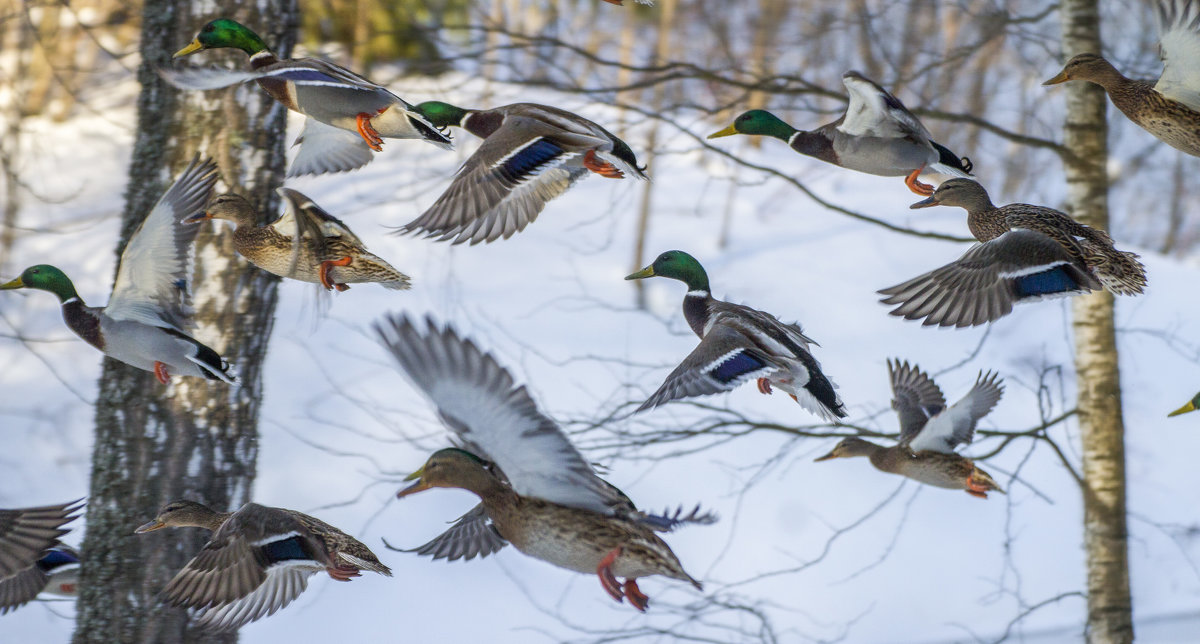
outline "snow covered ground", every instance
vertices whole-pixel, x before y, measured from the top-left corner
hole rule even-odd
[[[362,171],[289,182],[352,226],[374,251],[413,277],[414,290],[397,293],[366,284],[336,296],[329,315],[313,330],[311,285],[285,282],[268,360],[256,502],[307,511],[360,537],[394,570],[393,580],[370,574],[345,585],[320,576],[294,605],[243,630],[243,642],[322,641],[536,642],[588,637],[587,632],[648,626],[643,638],[666,641],[654,628],[733,641],[744,637],[713,624],[757,628],[750,613],[731,611],[709,621],[689,623],[682,608],[702,598],[686,585],[655,576],[640,585],[653,599],[648,615],[610,601],[593,576],[576,575],[506,549],[490,559],[447,564],[384,549],[381,537],[402,548],[422,544],[474,503],[467,492],[436,490],[397,502],[394,492],[448,434],[379,348],[369,325],[390,310],[448,320],[501,358],[553,417],[586,420],[648,393],[696,343],[679,314],[684,285],[668,280],[647,281],[649,313],[633,307],[634,287],[626,281],[642,184],[592,177],[555,202],[524,233],[487,246],[465,247],[385,234],[429,206],[476,142],[457,131],[458,151],[449,154],[419,142],[393,141]],[[1058,595],[1015,628],[1037,643],[1076,638],[1084,618],[1084,580],[1080,493],[1048,446],[1020,439],[983,464],[1010,493],[985,501],[878,473],[864,460],[811,463],[837,441],[760,432],[693,455],[659,461],[610,459],[607,478],[647,509],[700,501],[722,515],[717,525],[690,527],[665,538],[711,597],[742,601],[765,613],[782,641],[906,642],[995,640],[1018,614]],[[717,247],[731,166],[671,130],[662,131],[665,150],[649,170],[656,183],[648,258],[674,247],[693,253],[708,269],[715,295],[798,320],[821,345],[816,354],[839,387],[854,422],[894,433],[885,358],[909,359],[932,372],[952,402],[968,390],[979,370],[998,370],[1006,381],[1006,395],[982,427],[1019,431],[1039,424],[1038,377],[1044,366],[1062,365],[1042,399],[1052,417],[1074,401],[1068,305],[1061,301],[1025,306],[988,328],[937,331],[887,315],[874,292],[957,258],[967,246],[900,235],[823,210],[777,179],[737,190],[729,244]],[[1121,299],[1118,310],[1127,430],[1132,575],[1136,616],[1144,642],[1195,642],[1200,581],[1195,454],[1200,453],[1200,415],[1164,417],[1199,389],[1200,301],[1190,296],[1200,276],[1197,266],[1143,252],[1151,284],[1145,297]],[[65,329],[51,294],[0,293],[0,508],[50,503],[86,495],[92,413],[101,356]],[[132,106],[124,103],[52,128],[74,133],[72,145],[45,145],[50,125],[36,125],[23,174],[46,203],[29,201],[21,222],[41,232],[21,238],[11,270],[46,261],[62,267],[91,305],[106,301],[131,140]],[[732,138],[722,145],[797,177],[827,199],[898,224],[966,235],[964,212],[956,209],[907,210],[914,197],[899,180],[854,174],[801,157],[772,140],[755,150]],[[38,602],[0,619],[0,639],[6,642],[67,642],[74,624],[71,602]],[[765,397],[748,387],[711,401],[765,420],[804,425],[817,422],[784,395]],[[403,86],[405,98],[470,103],[483,87],[451,77]],[[493,86],[494,103],[537,99],[613,124],[614,111],[582,100]],[[701,417],[689,406],[672,405],[617,424],[634,431],[649,425],[685,426]],[[1050,431],[1077,463],[1077,427],[1068,422]],[[966,452],[982,454],[998,444],[984,439]],[[609,438],[593,431],[580,437],[583,446]],[[78,544],[84,526],[79,521],[67,541]],[[726,123],[695,123],[700,134]],[[992,194],[999,204],[1017,196]],[[626,139],[642,150],[637,132]]]

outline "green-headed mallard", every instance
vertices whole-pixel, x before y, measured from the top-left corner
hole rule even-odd
[[[480,497],[482,504],[464,515],[447,532],[415,551],[451,559],[490,555],[509,541],[523,553],[566,569],[598,575],[605,590],[619,603],[625,596],[638,610],[646,610],[648,599],[637,586],[636,578],[657,574],[689,582],[699,590],[702,584],[686,573],[670,547],[654,533],[685,523],[709,523],[716,519],[695,509],[688,515],[658,516],[639,511],[625,494],[600,478],[553,420],[542,414],[524,386],[516,387],[513,378],[496,360],[448,327],[440,328],[430,319],[426,329],[419,329],[406,318],[393,316],[375,324],[382,341],[412,382],[432,400],[442,419],[465,446],[437,451],[410,478],[417,482],[397,494],[402,497],[434,487],[464,488]]]
[[[1200,4],[1192,0],[1160,0],[1156,10],[1160,36],[1160,54],[1165,66],[1157,83],[1130,79],[1121,74],[1111,63],[1096,53],[1082,53],[1071,58],[1059,74],[1044,83],[1050,85],[1073,80],[1088,81],[1100,86],[1106,91],[1113,104],[1133,122],[1172,147],[1194,156],[1200,156]]]
[[[784,324],[773,315],[742,305],[717,300],[711,296],[707,274],[698,261],[683,251],[674,250],[661,253],[651,265],[626,277],[627,280],[655,277],[667,277],[684,282],[688,289],[683,302],[683,313],[691,328],[702,341],[666,379],[663,384],[637,411],[645,410],[676,399],[730,391],[748,381],[756,379],[761,393],[770,394],[772,384],[785,391],[804,408],[831,422],[847,415],[834,383],[822,373],[820,365],[808,348],[816,343],[805,335],[798,324]]]
[[[400,290],[410,288],[410,279],[385,261],[368,251],[362,241],[340,220],[331,215],[306,196],[295,190],[280,187],[276,190],[288,204],[285,214],[269,224],[258,225],[258,213],[246,199],[236,194],[220,195],[213,199],[203,211],[187,219],[184,223],[196,223],[208,219],[224,219],[236,223],[233,240],[235,250],[253,264],[273,274],[302,281],[321,284],[325,289],[347,290],[352,283],[376,282],[389,289]]]
[[[846,112],[837,120],[811,131],[797,130],[766,110],[752,110],[739,115],[729,127],[709,135],[709,139],[737,134],[770,136],[785,141],[795,151],[845,168],[879,176],[906,176],[905,183],[915,193],[927,196],[933,192],[932,187],[919,181],[918,177],[925,172],[968,178],[974,166],[966,157],[959,157],[945,147],[931,140],[929,133],[917,118],[897,99],[877,84],[855,71],[847,71],[842,78],[849,95]]]
[[[168,603],[201,611],[197,620],[201,625],[218,630],[234,629],[274,613],[289,604],[303,592],[311,575],[325,570],[334,580],[348,581],[366,569],[390,577],[392,572],[361,542],[319,519],[291,510],[248,503],[235,512],[218,512],[196,502],[177,500],[165,505],[154,519],[134,530],[140,534],[168,527],[199,527],[213,532],[209,542],[164,588],[163,595]]]
[[[634,154],[626,143],[596,123],[570,112],[549,106],[530,103],[518,103],[485,110],[470,110],[436,101],[418,104],[415,108],[437,127],[458,126],[486,140],[462,166],[451,184],[435,203],[416,219],[401,228],[401,232],[419,232],[442,241],[481,243],[509,237],[522,230],[537,217],[548,201],[557,197],[590,172],[609,178],[623,178],[626,174],[639,179],[647,179]]]
[[[58,540],[70,530],[62,527],[77,518],[77,512],[84,506],[80,499],[75,501],[47,506],[15,509],[0,509],[0,615],[31,601],[42,591],[65,595],[74,594],[78,560],[78,553]]]
[[[1194,397],[1181,407],[1168,414],[1168,417],[1171,417],[1194,411],[1200,407],[1200,393],[1197,393]]]
[[[882,471],[901,475],[932,486],[949,489],[962,489],[973,496],[985,498],[988,491],[1004,492],[987,473],[975,465],[973,461],[955,452],[956,446],[972,442],[977,423],[997,404],[1003,393],[1002,381],[993,373],[980,373],[973,388],[958,402],[947,408],[944,396],[935,383],[915,365],[896,363],[888,359],[888,369],[893,395],[892,406],[899,418],[901,426],[899,441],[895,446],[886,447],[855,437],[843,438],[830,453],[814,460],[867,456],[874,467]]]
[[[1010,313],[1014,304],[1085,293],[1103,288],[1118,295],[1140,295],[1147,283],[1144,268],[1134,253],[1116,250],[1108,233],[1077,222],[1063,212],[1046,207],[1019,203],[995,207],[982,186],[973,180],[952,179],[942,184],[932,196],[910,206],[915,209],[937,205],[956,206],[967,209],[969,230],[981,243],[972,247],[957,261],[898,285],[880,290],[885,304],[899,305],[889,313],[912,320],[924,318],[924,325],[967,327],[993,321]]]
[[[447,149],[451,147],[451,139],[432,125],[408,103],[384,87],[330,62],[312,58],[280,60],[252,30],[231,19],[217,19],[205,25],[190,44],[175,53],[176,59],[204,49],[233,48],[243,50],[250,58],[251,72],[217,69],[163,70],[163,77],[177,87],[196,90],[219,88],[254,79],[272,98],[286,107],[307,117],[302,134],[296,141],[302,145],[289,171],[289,176],[346,171],[361,167],[372,159],[372,151],[382,151],[382,138],[421,139]]]
[[[73,547],[59,543],[45,552],[35,563],[14,575],[0,579],[0,615],[20,607],[44,593],[61,597],[75,597],[78,593],[80,555]]]
[[[157,203],[129,240],[122,254],[112,293],[106,307],[90,307],[84,304],[70,279],[57,267],[43,264],[26,268],[18,278],[0,285],[0,290],[30,288],[48,291],[59,297],[64,321],[73,332],[106,355],[137,368],[153,372],[161,383],[166,384],[171,374],[234,382],[229,366],[215,351],[184,332],[191,322],[190,294],[189,290],[192,246],[198,228],[179,225],[186,218],[203,209],[218,178],[216,164],[196,157]]]

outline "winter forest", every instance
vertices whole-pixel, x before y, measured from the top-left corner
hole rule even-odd
[[[316,642],[981,642],[1195,642],[1200,640],[1200,491],[1195,484],[1200,397],[1200,212],[1200,10],[1200,0],[224,0],[0,0],[0,642],[147,643]]]

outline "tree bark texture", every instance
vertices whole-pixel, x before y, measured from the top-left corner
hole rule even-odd
[[[184,610],[161,606],[158,594],[167,582],[201,546],[208,536],[196,529],[168,530],[134,536],[134,527],[152,518],[162,503],[184,496],[224,510],[246,503],[255,474],[258,441],[257,420],[262,391],[261,370],[273,324],[278,280],[235,256],[228,227],[205,226],[196,242],[193,283],[196,328],[190,332],[237,366],[238,385],[176,376],[168,387],[159,385],[152,374],[105,358],[96,410],[96,431],[75,643],[200,642],[236,642],[236,634],[207,634],[189,626]],[[285,165],[286,112],[253,84],[225,90],[182,94],[164,83],[155,70],[172,65],[171,54],[189,42],[203,24],[219,16],[232,17],[254,28],[282,57],[290,54],[297,20],[296,0],[264,0],[245,7],[233,0],[204,5],[183,0],[149,0],[144,3],[137,132],[118,255],[133,231],[196,151],[215,157],[223,179],[217,189],[241,192],[266,216],[279,208],[274,188],[281,184]],[[217,50],[203,53],[204,64],[248,65],[241,51]],[[203,5],[214,13],[198,13]]]
[[[1088,615],[1086,632],[1089,643],[1129,643],[1133,638],[1127,540],[1124,432],[1114,318],[1114,297],[1108,292],[1073,298],[1072,305],[1084,487],[1084,541],[1087,565]],[[1100,86],[1077,80],[1066,84],[1065,162],[1071,215],[1092,227],[1108,229],[1108,203],[1106,98]],[[1100,21],[1097,0],[1064,0],[1061,7],[1064,60],[1083,52],[1101,53]]]

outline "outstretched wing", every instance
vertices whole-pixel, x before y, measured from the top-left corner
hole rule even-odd
[[[1160,35],[1160,54],[1164,64],[1164,70],[1154,88],[1165,96],[1184,104],[1194,110],[1200,111],[1200,3],[1190,0],[1159,0],[1156,5],[1156,14],[1158,19]]]
[[[963,398],[947,409],[930,419],[923,429],[907,443],[914,452],[929,451],[951,453],[957,445],[970,443],[979,420],[988,414],[998,402],[1003,393],[1003,381],[994,373],[985,373],[981,372],[973,388]]]
[[[416,548],[404,551],[430,556],[435,560],[442,559],[449,561],[455,561],[459,559],[470,560],[477,556],[483,558],[500,550],[508,543],[499,533],[486,514],[483,505],[479,504],[455,521],[453,525],[441,534],[425,544]]]
[[[203,210],[209,200],[218,177],[216,163],[211,159],[202,159],[197,155],[156,204],[131,237],[122,255],[112,295],[104,311],[112,319],[131,320],[154,326],[170,326],[182,331],[190,324],[191,246],[200,227],[181,225],[183,220]]]
[[[898,305],[889,313],[912,320],[925,318],[923,324],[962,327],[984,324],[1009,314],[1016,302],[1084,293],[1102,288],[1101,283],[1082,266],[1080,260],[1046,235],[1028,230],[1014,230],[988,242],[972,246],[959,260],[901,284],[880,290],[883,304]]]
[[[510,114],[506,116],[500,128],[486,138],[480,147],[462,166],[451,184],[432,206],[413,221],[401,228],[401,232],[422,232],[429,236],[458,243],[469,241],[473,244],[508,237],[523,229],[539,215],[547,202],[559,196],[589,172],[577,163],[586,150],[608,144],[604,139],[579,132],[567,132],[544,121]]]
[[[720,324],[713,326],[696,347],[668,376],[656,392],[638,408],[638,412],[678,399],[712,394],[732,390],[746,382],[772,373],[779,368],[767,356],[757,349],[737,330],[725,325]]]
[[[0,509],[0,579],[7,578],[31,567],[68,532],[63,526],[76,518],[76,513],[82,506],[80,499],[56,505],[17,509]]]
[[[517,493],[569,506],[610,514],[615,507],[625,507],[625,500],[613,494],[556,424],[540,412],[524,386],[516,387],[511,375],[489,354],[482,352],[472,341],[462,338],[450,327],[439,328],[432,319],[427,319],[425,329],[419,329],[405,316],[391,315],[376,323],[375,328],[383,344],[392,354],[412,382],[431,399],[444,423],[463,440],[483,452],[481,456],[496,463],[508,478]]]
[[[922,140],[929,140],[929,134],[921,122],[896,98],[876,83],[855,71],[848,71],[843,76],[843,82],[848,92],[849,101],[844,119],[838,129],[848,135],[892,138],[915,137]]]
[[[907,361],[900,363],[889,359],[887,363],[891,386],[893,393],[892,408],[896,411],[900,421],[900,442],[907,442],[917,435],[930,419],[944,410],[946,406],[944,395],[928,375],[915,365],[910,366]]]

